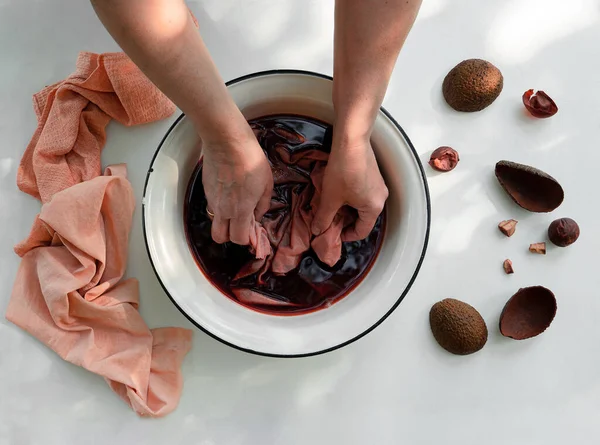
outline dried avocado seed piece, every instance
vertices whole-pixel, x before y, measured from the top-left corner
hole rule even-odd
[[[487,341],[488,335],[488,330],[484,320],[476,309],[464,302],[451,298],[447,298],[433,305],[429,313],[430,326],[434,337],[441,347],[454,354],[461,355],[466,355],[474,353],[482,349]]]
[[[521,288],[520,290],[511,297],[505,305],[500,317],[499,329],[502,335],[517,340],[521,340],[533,337],[539,335],[549,327],[555,316],[557,308],[556,299],[553,293],[547,288],[540,286]]]
[[[546,245],[545,241],[540,243],[536,243],[530,244],[529,249],[530,252],[538,254],[542,254],[545,255],[546,253]]]
[[[501,232],[508,237],[512,236],[515,232],[518,221],[513,219],[509,219],[511,220],[505,220],[499,223],[498,227]]]
[[[442,146],[433,151],[430,157],[429,163],[432,168],[438,171],[443,172],[447,172],[453,170],[459,162],[459,156],[457,151],[450,147],[446,146]]]
[[[558,108],[555,102],[543,91],[538,91],[534,94],[534,89],[528,89],[523,95],[522,99],[526,108],[534,117],[541,118],[547,118],[553,116],[558,112]]]
[[[497,163],[495,169],[495,174],[500,184],[513,200],[521,207],[533,212],[545,213],[550,212],[560,206],[564,198],[564,192],[560,184],[553,177],[542,171],[530,166],[509,161],[503,160]]]

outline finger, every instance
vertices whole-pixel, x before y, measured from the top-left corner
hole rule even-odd
[[[243,217],[231,219],[229,222],[229,230],[230,240],[234,243],[240,245],[248,245],[250,241],[250,229],[252,222],[253,216],[254,215],[250,214]]]
[[[211,229],[211,234],[214,241],[219,244],[222,244],[229,241],[229,220],[223,219],[219,215],[215,215],[212,222]]]
[[[265,189],[265,192],[257,204],[254,214],[255,220],[259,222],[261,221],[265,213],[269,210],[271,201],[272,187],[269,189]]]
[[[321,199],[321,201],[314,217],[311,229],[314,236],[318,235],[322,233],[330,227],[341,205]]]
[[[377,220],[379,214],[375,212],[371,212],[369,213],[359,213],[359,217],[354,224],[344,230],[342,234],[342,242],[350,242],[362,240],[366,238],[371,232]]]

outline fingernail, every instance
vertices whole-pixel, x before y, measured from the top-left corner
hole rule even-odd
[[[313,235],[317,236],[321,234],[321,230],[317,227],[313,227],[312,231]]]

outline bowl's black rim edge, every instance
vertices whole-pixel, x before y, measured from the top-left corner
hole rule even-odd
[[[150,253],[145,222],[145,197],[150,175],[153,171],[153,164],[164,142],[176,126],[184,117],[183,113],[176,119],[162,139],[152,158],[145,180],[142,203],[142,228],[147,254],[155,275],[164,291],[176,308],[195,326],[214,339],[237,350],[256,355],[275,358],[298,358],[309,357],[324,354],[339,349],[352,343],[367,335],[377,327],[394,312],[408,293],[417,277],[425,257],[429,240],[431,221],[431,202],[426,174],[417,152],[405,131],[385,108],[381,106],[381,110],[399,130],[412,152],[421,173],[426,198],[427,218],[427,223],[424,241],[421,255],[414,272],[406,287],[396,302],[379,320],[366,330],[352,338],[340,344],[318,351],[300,354],[275,354],[257,351],[239,346],[222,339],[199,324],[180,307],[171,295],[162,281],[155,266]],[[226,82],[226,87],[256,77],[278,74],[299,74],[334,80],[331,76],[311,71],[290,69],[276,69],[251,73]]]

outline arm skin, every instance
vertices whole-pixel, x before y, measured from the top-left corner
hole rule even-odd
[[[203,142],[203,181],[210,209],[215,215],[212,225],[212,236],[215,241],[221,243],[228,241],[244,245],[248,244],[255,217],[258,221],[269,208],[273,182],[270,166],[251,129],[230,96],[208,52],[183,0],[92,0],[92,4],[98,16],[114,39],[150,80],[176,104],[193,122]]]
[[[248,244],[251,226],[268,210],[273,181],[269,165],[251,130],[232,100],[190,16],[183,0],[92,0],[96,13],[114,39],[149,78],[186,113],[195,125],[203,143],[204,160],[203,181],[210,208],[215,215],[212,227],[212,238],[218,242],[232,241],[238,244]],[[346,230],[343,237],[346,242],[367,237],[383,207],[389,193],[380,174],[369,140],[374,121],[384,96],[397,56],[414,22],[421,0],[337,0],[335,17],[334,92],[335,120],[332,153],[324,176],[322,205],[317,210],[312,229],[316,235],[328,228],[340,206],[349,205],[357,209],[359,216],[357,223]]]
[[[369,234],[382,210],[389,194],[379,170],[370,142],[370,138],[374,122],[382,102],[399,52],[417,16],[422,0],[336,0],[335,18],[333,99],[335,114],[333,142],[331,155],[325,171],[323,186],[323,196],[312,226],[313,233],[318,234],[327,229],[342,205],[348,205],[358,210],[359,218],[355,224],[344,231],[343,241],[353,241],[363,239]]]

